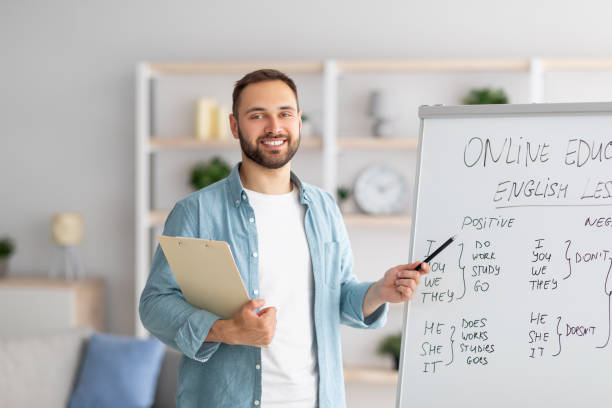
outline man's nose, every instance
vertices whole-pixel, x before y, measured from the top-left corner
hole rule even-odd
[[[270,118],[264,130],[266,134],[270,134],[275,135],[280,133],[282,129],[281,130],[280,122],[278,118],[273,117],[271,118]]]

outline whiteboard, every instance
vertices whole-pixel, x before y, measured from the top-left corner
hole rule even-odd
[[[421,260],[453,234],[459,237],[431,263],[432,271],[422,279],[417,293],[405,307],[397,407],[604,407],[612,406],[612,349],[610,313],[612,286],[612,103],[590,103],[582,104],[554,104],[420,107],[421,129],[410,259]]]

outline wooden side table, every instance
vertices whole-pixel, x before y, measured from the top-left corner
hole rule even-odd
[[[103,278],[88,278],[71,281],[46,279],[42,278],[7,278],[0,280],[0,336],[6,336],[34,334],[46,331],[67,328],[88,326],[98,331],[105,331],[105,284]]]

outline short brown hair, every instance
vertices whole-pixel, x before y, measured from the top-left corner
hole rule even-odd
[[[297,93],[297,88],[293,80],[285,74],[275,69],[261,69],[249,73],[235,83],[233,94],[232,112],[235,118],[238,119],[238,106],[243,89],[250,84],[268,81],[280,80],[289,86],[295,95],[297,105],[299,110],[299,105]]]

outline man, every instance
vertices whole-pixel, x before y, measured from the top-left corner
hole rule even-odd
[[[157,248],[149,278],[140,301],[140,316],[145,327],[154,335],[184,354],[180,364],[177,401],[179,407],[309,407],[345,407],[339,323],[365,328],[381,327],[385,322],[388,302],[405,302],[414,295],[421,274],[430,271],[425,263],[421,272],[414,271],[417,264],[397,266],[388,270],[378,282],[359,283],[352,273],[353,257],[342,217],[331,195],[315,187],[303,183],[290,171],[291,161],[300,143],[301,114],[294,82],[283,73],[273,70],[260,70],[248,74],[236,83],[233,95],[233,109],[229,119],[233,136],[240,141],[243,161],[235,166],[230,176],[177,202],[166,222],[163,234],[228,241],[251,300],[230,319],[225,320],[186,303],[161,250]]]

